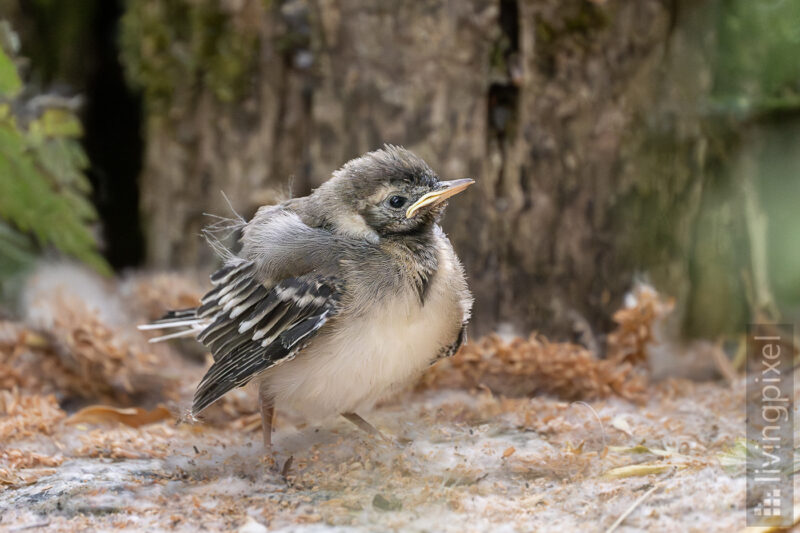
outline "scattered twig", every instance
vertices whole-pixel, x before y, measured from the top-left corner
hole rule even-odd
[[[723,349],[721,341],[717,341],[711,351],[712,358],[717,369],[729,385],[734,383],[737,379],[737,374],[732,362],[728,358]]]
[[[603,449],[605,449],[607,444],[606,436],[606,432],[604,426],[600,417],[596,410],[590,405],[588,403],[581,401],[576,401],[572,404],[579,404],[584,406],[588,408],[592,412],[594,416],[597,420],[601,428],[602,436]]]
[[[746,361],[747,349],[747,337],[744,335],[740,335],[738,340],[736,352],[731,363],[734,369],[738,371],[744,369]]]
[[[10,532],[14,532],[45,527],[50,526],[50,520],[46,520],[44,521],[38,522],[10,528],[7,530]]]
[[[659,485],[655,485],[643,494],[606,530],[606,533],[611,533],[617,529],[629,515],[657,489]]]

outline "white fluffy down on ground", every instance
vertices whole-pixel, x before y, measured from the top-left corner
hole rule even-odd
[[[639,408],[620,400],[570,404],[544,398],[503,400],[484,393],[442,392],[406,396],[373,412],[369,418],[390,437],[389,443],[371,438],[342,421],[320,428],[298,428],[282,416],[275,436],[277,465],[263,455],[258,431],[234,431],[164,422],[137,429],[117,428],[109,439],[141,453],[141,457],[111,459],[100,457],[67,458],[52,474],[0,494],[1,527],[10,529],[45,523],[54,528],[217,530],[348,531],[529,531],[534,530],[605,531],[647,492],[647,496],[622,523],[619,531],[729,531],[744,527],[744,478],[736,469],[725,469],[718,458],[734,443],[743,426],[740,390],[682,383],[660,387],[647,407]],[[64,428],[57,438],[18,443],[17,447],[67,455],[94,429],[78,424]],[[625,477],[619,467],[635,464],[652,473]],[[281,472],[289,455],[293,461]]]

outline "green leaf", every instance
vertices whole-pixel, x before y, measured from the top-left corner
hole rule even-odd
[[[22,88],[22,82],[19,76],[16,66],[13,61],[1,47],[0,50],[0,95],[9,98],[14,98],[19,94]]]
[[[84,172],[90,163],[78,140],[83,132],[78,118],[68,109],[56,106],[44,107],[36,117],[17,117],[15,111],[26,107],[20,96],[24,91],[12,57],[0,49],[0,97],[4,96],[9,101],[0,103],[0,285],[9,285],[12,277],[35,262],[36,257],[53,248],[90,266],[104,274],[110,274],[110,267],[98,252],[93,225],[98,217],[95,209],[89,200],[91,185]],[[0,21],[0,37],[4,27]]]
[[[31,124],[31,130],[40,128],[43,134],[48,137],[65,137],[78,138],[82,136],[83,132],[82,127],[78,119],[69,111],[65,109],[55,108],[51,108],[45,110],[39,119]]]

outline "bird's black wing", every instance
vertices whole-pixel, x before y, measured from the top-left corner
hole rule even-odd
[[[254,277],[255,268],[252,262],[242,262],[222,269],[211,276],[216,287],[206,295],[197,311],[198,318],[214,319],[197,338],[212,351],[214,363],[203,378],[196,391],[192,411],[195,416],[232,389],[247,384],[254,376],[280,362],[290,360],[308,341],[338,310],[339,293],[335,279],[314,274],[284,279],[271,287]]]

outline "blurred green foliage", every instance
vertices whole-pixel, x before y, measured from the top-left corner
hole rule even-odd
[[[768,240],[768,261],[770,278],[778,304],[786,318],[795,322],[800,321],[800,238],[797,233],[800,226],[800,210],[797,205],[800,200],[800,116],[798,119],[777,124],[772,124],[763,131],[764,136],[759,154],[760,190],[762,203],[769,223],[767,236]]]
[[[759,307],[765,297],[774,300],[780,315],[789,320],[797,320],[800,307],[800,276],[800,245],[796,233],[800,218],[796,205],[800,183],[796,174],[800,141],[797,134],[800,122],[800,0],[717,0],[704,5],[703,12],[710,16],[706,38],[716,36],[713,44],[706,52],[712,78],[704,109],[711,112],[704,117],[704,127],[719,133],[708,142],[724,146],[718,159],[705,165],[706,179],[692,262],[693,280],[697,288],[689,320],[701,324],[716,316],[719,322],[732,319],[721,316],[741,308],[747,294],[751,319],[766,310]],[[737,227],[752,229],[754,222],[746,209],[749,201],[756,202],[767,223],[765,234],[749,232],[748,239],[741,238],[746,230],[734,231]],[[755,267],[762,260],[767,266],[769,287],[759,287]],[[741,328],[749,316],[740,314],[734,325]],[[767,257],[759,257],[759,250],[765,250]],[[698,330],[707,334],[708,327]]]
[[[91,186],[84,172],[89,163],[79,141],[82,134],[81,125],[74,113],[58,99],[45,97],[29,98],[17,67],[15,37],[7,23],[0,23],[0,36],[3,45],[0,49],[0,281],[7,280],[28,267],[45,251],[52,248],[89,265],[102,273],[109,273],[110,269],[97,250],[97,244],[91,230],[91,224],[97,220],[97,215],[88,198]]]
[[[662,101],[655,101],[640,123],[630,128],[632,141],[622,156],[633,178],[620,205],[618,232],[628,232],[626,254],[651,276],[656,285],[672,295],[685,307],[682,317],[683,333],[701,338],[737,334],[753,319],[772,309],[786,321],[800,320],[800,240],[797,236],[800,214],[796,206],[800,185],[800,8],[800,0],[707,0],[703,2],[679,2],[674,29],[662,64],[663,76],[659,88]],[[766,224],[765,232],[753,230],[762,214]],[[767,265],[757,273],[759,263]]]
[[[711,98],[723,112],[761,112],[785,109],[800,108],[800,0],[722,0],[716,7],[719,14],[716,21],[717,41],[713,63],[714,84]]]
[[[235,100],[253,72],[253,64],[258,47],[259,26],[252,21],[234,17],[220,2],[195,2],[184,0],[128,0],[120,29],[120,46],[127,77],[133,84],[144,91],[146,104],[160,111],[176,99],[173,94],[177,88],[186,85],[187,80],[194,80],[211,89],[219,100],[229,102]]]
[[[727,0],[721,3],[723,10],[717,24],[718,42],[714,67],[714,84],[711,97],[715,108],[729,118],[739,118],[734,125],[742,141],[739,156],[732,164],[730,172],[735,174],[742,161],[752,160],[751,177],[756,185],[759,204],[767,222],[765,238],[769,281],[778,308],[783,318],[792,322],[800,319],[800,240],[796,234],[800,223],[800,212],[797,208],[800,191],[800,135],[800,23],[800,0]]]
[[[104,2],[113,3],[113,0],[0,0],[0,17],[11,22],[15,30],[21,37],[23,54],[32,66],[30,72],[26,72],[26,79],[30,82],[46,86],[56,83],[65,83],[82,90],[85,78],[93,66],[91,61],[87,61],[87,48],[93,45],[92,30],[97,18],[100,4]]]

